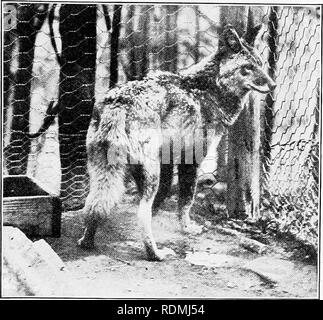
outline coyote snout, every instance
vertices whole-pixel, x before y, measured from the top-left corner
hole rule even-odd
[[[250,64],[244,66],[240,68],[240,73],[243,79],[242,81],[244,86],[248,89],[254,90],[259,92],[262,93],[267,93],[273,90],[276,86],[275,82],[263,71],[260,67],[250,63]]]
[[[87,215],[85,233],[78,243],[83,247],[93,247],[96,228],[119,201],[125,188],[124,179],[131,175],[136,183],[140,199],[138,214],[145,248],[150,259],[162,260],[170,251],[158,249],[151,228],[152,206],[164,199],[170,186],[168,179],[163,178],[171,176],[171,166],[178,165],[178,185],[179,195],[178,206],[179,218],[183,231],[198,233],[203,229],[190,221],[190,211],[195,194],[198,163],[195,157],[186,157],[186,150],[201,150],[201,146],[208,146],[207,150],[215,150],[224,132],[238,117],[245,104],[245,98],[251,90],[265,93],[275,88],[275,83],[265,72],[260,58],[252,44],[259,30],[257,27],[248,37],[248,41],[240,38],[234,29],[229,26],[223,31],[219,44],[218,51],[181,74],[162,72],[148,75],[144,80],[129,82],[110,91],[103,100],[95,105],[87,137],[88,167],[90,179],[90,190],[84,209]],[[171,150],[172,157],[168,163],[163,163],[161,155],[165,145],[164,141],[171,139],[178,150]],[[211,132],[206,141],[204,135],[198,132]],[[199,139],[191,138],[199,135]],[[174,154],[180,155],[177,159]]]

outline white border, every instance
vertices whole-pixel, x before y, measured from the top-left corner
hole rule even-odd
[[[115,4],[169,4],[177,4],[181,5],[192,4],[209,4],[221,6],[256,5],[301,6],[321,6],[321,24],[320,35],[322,40],[322,8],[323,10],[322,0],[313,0],[294,3],[290,0],[270,1],[266,0],[262,1],[255,0],[227,2],[215,0],[212,1],[208,0],[204,1],[196,0],[174,1],[153,0],[149,1],[81,1],[77,0],[61,1],[52,1],[40,0],[36,1],[28,0],[23,1],[1,1],[0,13],[1,15],[1,31],[3,30],[2,9],[3,4],[17,2],[50,3],[74,3],[89,4],[93,3],[98,4],[102,3]],[[321,187],[321,180],[322,166],[321,162],[322,158],[322,96],[323,89],[322,76],[322,53],[321,55],[321,89],[320,104],[321,108],[320,121],[320,174],[319,185],[320,193],[319,224],[318,274],[318,299],[323,300],[321,292],[323,291],[323,283],[321,277],[322,264],[321,252],[323,245],[323,240],[321,234],[322,227],[323,225],[321,215],[322,203],[321,203],[323,193]],[[94,300],[97,298],[75,297],[67,298],[69,297],[23,297],[11,298],[3,297],[1,285],[1,296],[0,300],[42,300],[63,299],[76,300],[80,299],[85,300]],[[3,219],[2,206],[2,192],[1,194],[1,270],[3,270],[2,249],[2,223]],[[166,297],[154,298],[120,298],[120,300],[129,300],[130,301],[139,299],[144,300],[153,300],[164,299]],[[277,300],[281,300],[282,298],[271,297],[256,297],[246,298],[249,300],[260,300],[264,299]],[[3,32],[1,32],[1,76],[3,73],[3,56],[2,52],[3,36]],[[3,114],[3,108],[1,114],[1,152],[3,149],[3,128],[2,124]],[[3,152],[1,154],[1,176],[3,176]],[[182,300],[197,299],[199,298],[180,298],[176,297],[176,300],[180,301]],[[241,297],[225,297],[225,299],[246,299]],[[118,298],[115,299],[98,297],[98,299],[109,300],[119,300]],[[202,298],[205,300],[219,300],[222,298]],[[1,193],[3,189],[3,179],[1,179]],[[3,84],[1,80],[1,92],[3,92]],[[300,300],[306,299],[306,297],[296,298]],[[321,54],[322,52],[322,41],[321,42]],[[1,284],[2,282],[2,271],[1,273]],[[167,299],[175,299],[175,297],[171,298],[166,298]],[[1,102],[3,97],[1,95]],[[290,297],[285,300],[291,299]]]

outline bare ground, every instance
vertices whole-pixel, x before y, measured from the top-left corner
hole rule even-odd
[[[274,297],[286,298],[295,297],[315,298],[317,294],[317,269],[316,264],[293,258],[294,252],[280,242],[272,239],[267,244],[265,253],[260,254],[242,246],[241,239],[233,233],[222,232],[218,226],[208,224],[208,230],[197,236],[181,234],[175,211],[161,211],[153,220],[154,234],[159,247],[169,247],[175,251],[176,255],[162,262],[147,261],[139,235],[136,219],[136,205],[126,202],[109,216],[109,220],[101,227],[96,237],[96,250],[86,251],[76,246],[77,239],[82,235],[83,211],[65,212],[62,217],[62,236],[57,239],[47,239],[51,246],[62,259],[75,278],[80,296],[114,298],[177,298],[184,297],[201,298]]]

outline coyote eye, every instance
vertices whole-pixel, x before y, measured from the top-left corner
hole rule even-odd
[[[254,69],[253,65],[246,65],[242,67],[240,71],[240,73],[244,76],[245,76],[251,73],[252,69],[253,71]]]
[[[242,67],[240,71],[241,75],[245,76],[249,74],[250,74],[250,67],[249,69],[246,65],[245,67]]]

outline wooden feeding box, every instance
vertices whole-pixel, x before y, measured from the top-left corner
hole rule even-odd
[[[58,196],[47,190],[36,180],[30,177],[23,175],[17,175],[13,176],[3,176],[3,225],[19,227],[27,236],[46,236],[59,237],[60,235],[61,217],[61,202]]]

